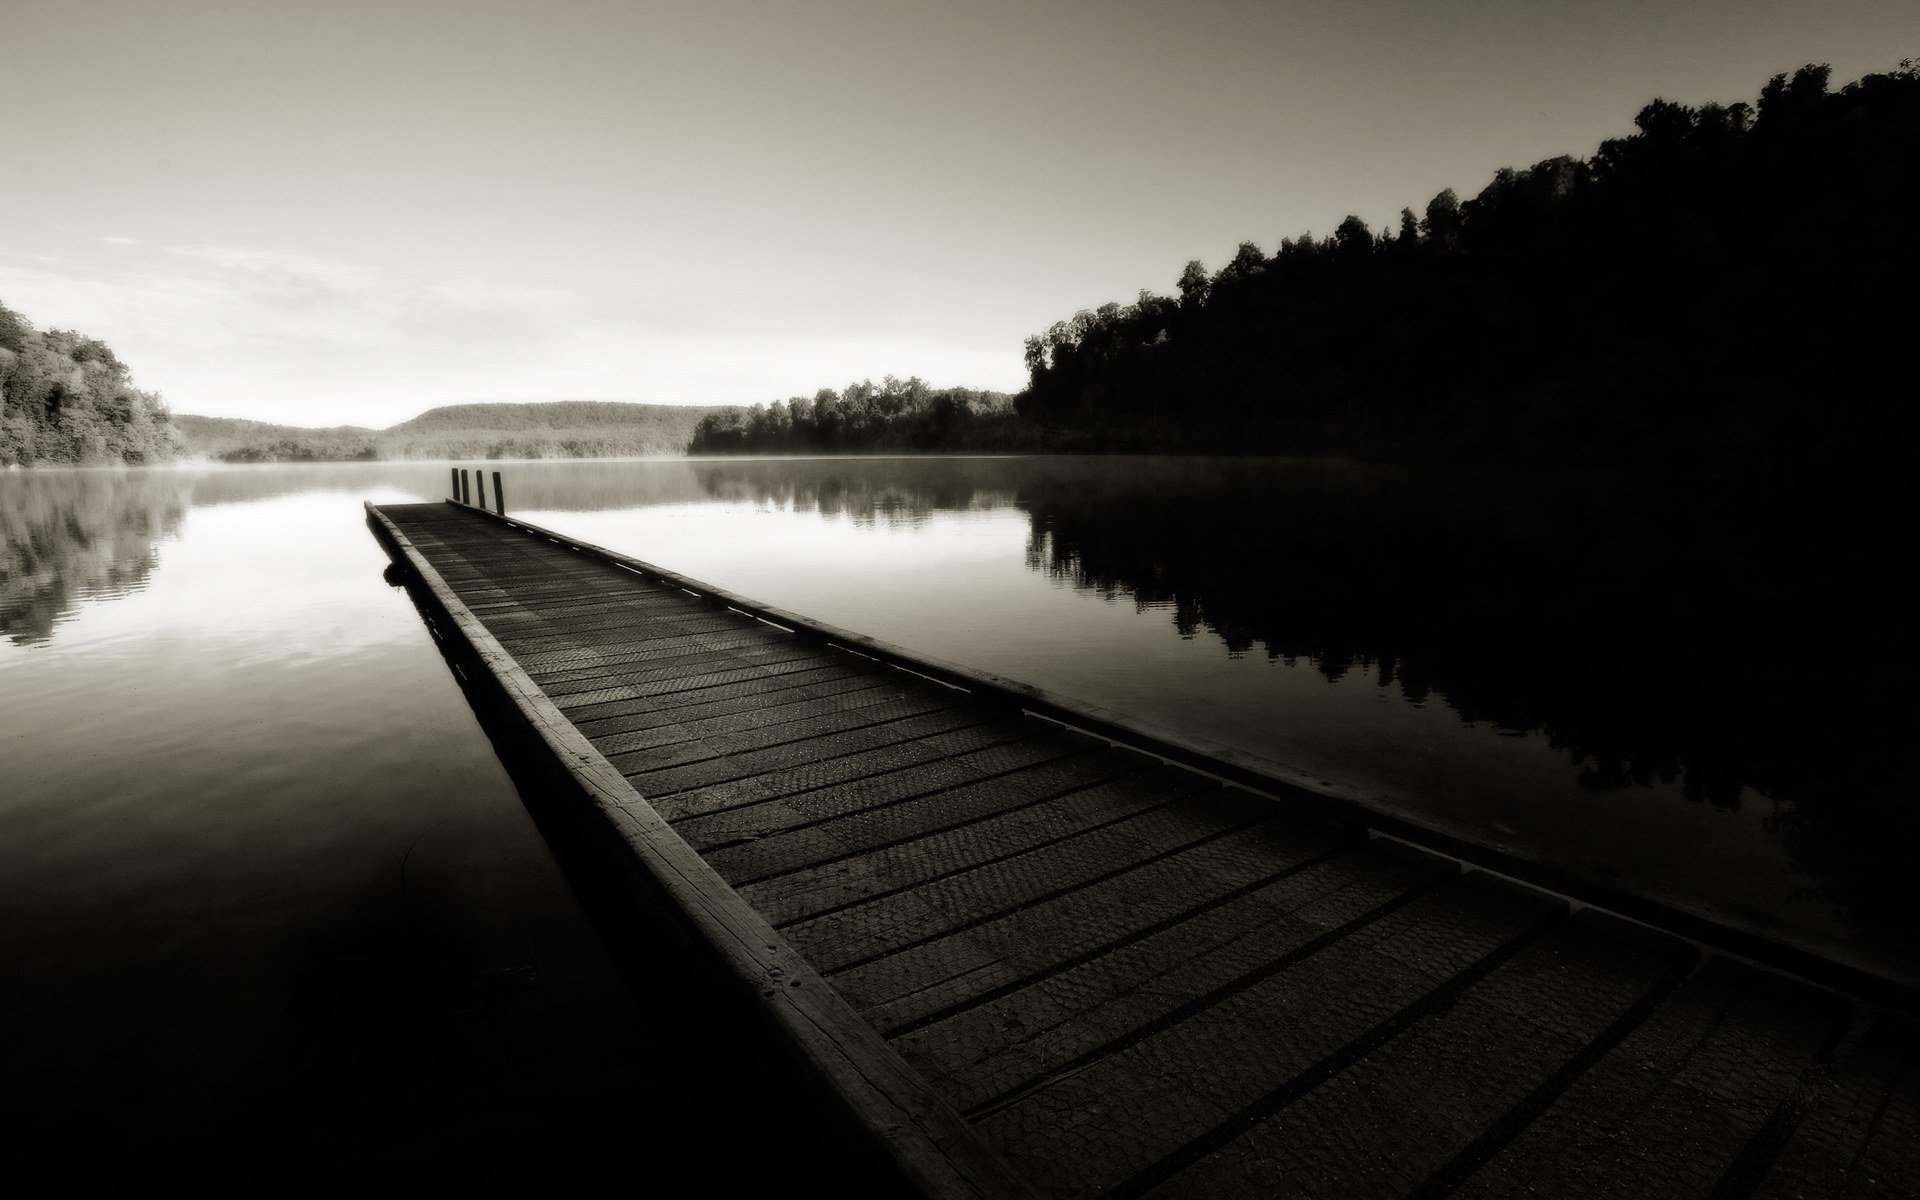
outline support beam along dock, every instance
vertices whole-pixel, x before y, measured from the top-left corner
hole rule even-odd
[[[1883,996],[1869,1003],[1617,918],[1439,854],[1239,761],[1009,682],[921,659],[482,509],[451,503],[368,506],[369,522],[477,692],[492,696],[561,780],[568,804],[691,939],[905,1193],[947,1197],[1807,1197],[1920,1195],[1920,1085],[1912,1021]]]

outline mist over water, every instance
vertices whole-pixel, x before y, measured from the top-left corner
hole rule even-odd
[[[1868,954],[1915,958],[1897,854],[1916,831],[1898,771],[1915,664],[1895,546],[1810,521],[1802,530],[1746,519],[1730,498],[1655,492],[1632,480],[1496,478],[1306,460],[1085,458],[497,463],[512,513],[803,614],[1246,750],[1370,795],[1469,838]],[[380,579],[385,560],[362,523],[361,503],[444,496],[445,464],[381,463],[320,466],[15,472],[0,475],[0,896],[10,1020],[90,1030],[78,1069],[53,1068],[73,1043],[12,1050],[13,1068],[64,1081],[43,1107],[47,1122],[90,1105],[90,1081],[112,1072],[156,1106],[168,1087],[274,1097],[333,1088],[340,1114],[423,1089],[451,1108],[432,1135],[455,1158],[526,1115],[511,1096],[572,1083],[565,1062],[597,1036],[643,1051],[621,989],[410,602]],[[430,1161],[344,1114],[324,1136],[374,1161]],[[455,1088],[438,1067],[478,1058],[500,1070]],[[361,1066],[408,1061],[371,1086]]]

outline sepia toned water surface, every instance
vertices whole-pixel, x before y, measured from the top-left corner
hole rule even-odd
[[[1899,863],[1914,821],[1899,785],[1910,651],[1886,555],[1827,531],[1753,527],[1617,480],[1496,480],[1317,461],[1093,458],[666,461],[499,464],[514,514],[802,614],[1258,754],[1477,841],[1837,948],[1912,960]],[[53,1084],[42,1115],[87,1112],[105,1080],[123,1105],[163,1107],[204,1092],[274,1103],[336,1089],[328,1138],[389,1165],[471,1154],[507,1127],[572,1138],[579,1114],[530,1105],[529,1095],[581,1095],[573,1066],[590,1045],[645,1058],[650,1039],[405,593],[388,586],[360,504],[442,497],[444,463],[0,473],[0,950],[9,1020],[93,1033],[15,1055]],[[424,1106],[441,1116],[398,1143]]]

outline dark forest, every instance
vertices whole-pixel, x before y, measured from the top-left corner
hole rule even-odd
[[[1272,256],[1248,241],[1216,272],[1190,261],[1174,294],[1082,311],[1026,341],[1029,386],[1007,407],[998,396],[891,381],[710,417],[694,435],[693,452],[995,450],[1357,453],[1373,457],[1502,459],[1724,475],[1787,487],[1848,478],[1859,464],[1912,445],[1914,409],[1896,385],[1916,319],[1914,213],[1920,210],[1920,68],[1913,61],[1834,90],[1824,65],[1773,77],[1752,104],[1647,104],[1631,134],[1606,141],[1590,158],[1558,157],[1497,176],[1465,202],[1448,189],[1379,232],[1350,215],[1328,236],[1285,237]]]
[[[1913,215],[1920,210],[1920,67],[1911,62],[1833,91],[1824,65],[1770,79],[1754,105],[1650,103],[1635,118],[1636,132],[1604,143],[1590,159],[1553,158],[1521,171],[1503,170],[1472,200],[1444,191],[1379,234],[1351,215],[1328,237],[1286,238],[1271,257],[1250,241],[1210,277],[1197,261],[1183,271],[1178,293],[1080,313],[1027,341],[1030,387],[1018,400],[1022,416],[1046,429],[1118,448],[1413,450],[1782,476],[1844,472],[1855,456],[1911,443],[1913,408],[1894,386],[1915,324]]]

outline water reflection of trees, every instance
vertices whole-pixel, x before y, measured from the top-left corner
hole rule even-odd
[[[933,511],[1016,505],[1030,517],[1028,565],[1076,587],[1167,609],[1179,635],[1219,637],[1227,652],[1308,663],[1329,679],[1366,679],[1415,703],[1444,702],[1467,721],[1543,735],[1575,763],[1581,783],[1598,793],[1665,781],[1695,801],[1729,809],[1757,801],[1791,857],[1882,943],[1916,949],[1899,861],[1920,820],[1904,799],[1900,758],[1914,714],[1912,679],[1920,660],[1907,617],[1916,598],[1900,567],[1912,553],[1912,533],[1837,503],[1785,513],[1745,497],[1621,476],[1467,475],[1305,460],[1112,459],[924,461],[735,465],[702,476],[711,492],[884,521],[922,521]]]
[[[831,516],[846,516],[861,524],[921,525],[935,513],[1006,508],[1015,500],[1020,480],[1033,472],[1032,460],[931,458],[927,459],[817,459],[700,461],[696,466],[704,493],[714,499],[772,505]]]
[[[511,511],[595,511],[656,504],[685,503],[706,498],[686,460],[622,461],[566,461],[548,462],[485,462],[445,463],[389,461],[290,465],[273,464],[212,467],[199,475],[192,495],[195,506],[257,501],[298,493],[336,492],[354,505],[385,490],[409,493],[424,501],[443,499],[450,492],[450,466],[485,472],[487,507],[493,507],[495,473],[502,475]]]
[[[0,632],[17,645],[47,643],[58,620],[86,599],[120,596],[142,588],[158,563],[158,543],[176,533],[185,515],[193,476],[175,471],[93,471],[10,472],[0,478]]]
[[[1132,472],[1105,488],[1037,482],[1020,497],[1033,522],[1033,565],[1075,583],[1169,605],[1183,634],[1210,629],[1233,651],[1308,660],[1332,680],[1362,670],[1415,703],[1437,695],[1467,720],[1545,735],[1580,767],[1580,782],[1597,791],[1668,781],[1695,800],[1733,809],[1754,791],[1771,800],[1768,821],[1801,867],[1823,880],[1858,923],[1913,948],[1902,870],[1894,857],[1920,827],[1899,786],[1901,749],[1911,727],[1914,650],[1900,530],[1843,506],[1785,514],[1701,487],[1678,489],[1623,477],[1479,477],[1333,467],[1187,467],[1153,479]]]

